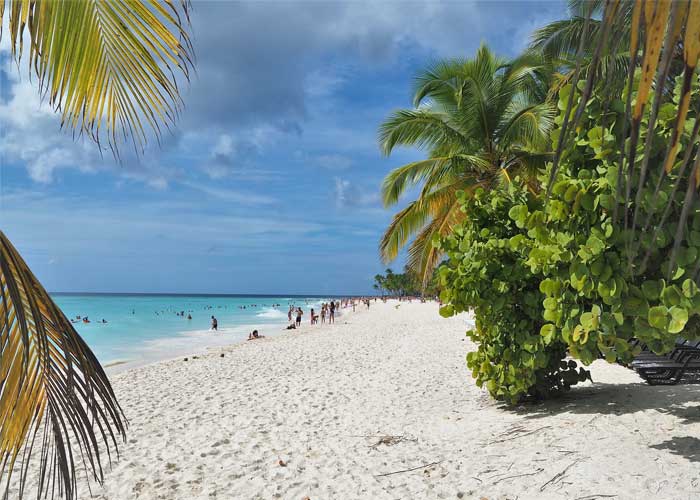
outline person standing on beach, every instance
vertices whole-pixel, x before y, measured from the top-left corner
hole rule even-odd
[[[288,314],[288,319],[291,323],[292,319],[293,307],[293,305],[290,305],[289,307]]]
[[[215,331],[218,331],[218,322],[216,318],[212,314],[211,319],[211,329]]]
[[[326,313],[327,309],[327,304],[325,303],[322,304],[321,313],[321,323],[324,324],[325,324]]]
[[[334,301],[331,301],[329,307],[330,314],[329,315],[329,324],[332,323],[334,323],[334,318],[336,306]]]
[[[299,307],[298,306],[296,313],[296,325],[299,326],[301,325],[301,322],[303,314],[303,310]]]

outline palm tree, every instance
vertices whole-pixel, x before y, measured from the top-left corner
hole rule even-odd
[[[604,24],[601,19],[604,7],[604,0],[569,0],[568,7],[570,18],[554,21],[534,31],[531,37],[530,49],[540,54],[559,71],[555,76],[551,91],[556,92],[573,78],[578,64],[581,76],[586,77],[591,68],[595,68],[600,73],[598,77],[607,81],[622,82],[626,75],[629,62],[629,36],[633,1],[623,0],[620,4],[620,16],[614,30],[609,35],[609,41],[604,52],[600,54],[598,62],[594,64],[595,46],[589,41],[601,36]]]
[[[7,22],[5,36],[9,36],[12,53],[18,63],[25,57],[30,71],[36,78],[40,92],[61,116],[61,125],[100,144],[105,143],[118,156],[120,143],[129,140],[138,152],[142,151],[150,134],[159,139],[162,129],[173,125],[181,108],[177,77],[188,78],[192,63],[192,49],[186,29],[188,25],[188,1],[178,4],[161,0],[117,1],[82,0],[60,1],[0,0],[0,23]],[[60,495],[70,500],[77,496],[77,466],[81,460],[94,480],[102,481],[104,454],[111,460],[111,448],[117,449],[118,438],[125,438],[126,420],[100,363],[29,269],[5,235],[0,230],[0,482],[6,481],[5,499],[13,486],[19,489],[18,497],[23,497],[30,463],[39,463],[35,497]]]
[[[605,81],[607,86],[618,90],[609,93],[614,96],[618,96],[628,74],[630,63],[630,46],[635,0],[620,0],[615,14],[608,22],[604,22],[606,0],[568,0],[569,18],[554,21],[534,31],[531,37],[530,50],[539,53],[557,69],[550,92],[554,93],[573,79],[578,65],[580,78],[586,79],[593,68],[595,80]],[[668,91],[672,91],[675,77],[683,71],[682,50],[680,45],[675,47],[675,52],[666,82]],[[603,46],[592,42],[603,38],[607,39]]]
[[[692,107],[697,105],[692,95],[700,56],[700,2],[662,1],[627,1],[596,3],[595,8],[600,11],[599,29],[583,38],[573,58],[577,66],[582,66],[586,60],[584,44],[594,53],[576,109],[573,114],[573,91],[566,109],[551,173],[550,186],[556,178],[560,154],[574,135],[567,132],[576,128],[584,108],[591,97],[594,86],[603,76],[602,54],[614,53],[616,43],[610,34],[619,31],[620,45],[626,47],[629,55],[623,84],[626,88],[626,99],[622,133],[618,145],[619,154],[616,210],[613,214],[613,221],[619,224],[628,244],[628,263],[640,276],[645,272],[654,244],[645,250],[639,244],[639,235],[652,230],[650,241],[655,241],[659,231],[666,229],[674,233],[673,244],[668,256],[667,279],[671,278],[681,245],[686,237],[688,220],[693,211],[697,188],[700,184],[700,151],[689,147],[678,162],[682,134]],[[681,77],[680,93],[677,97],[678,108],[674,129],[662,162],[650,166],[654,133],[642,137],[642,124],[648,130],[653,130],[661,105],[668,101],[669,88],[677,75]],[[663,208],[651,208],[646,217],[640,216],[645,189],[653,188],[651,199],[656,199],[663,183],[671,183],[673,189]],[[608,99],[619,97],[621,86],[608,84],[607,78],[598,95]],[[680,215],[672,209],[681,195],[680,189],[685,189]],[[700,261],[689,274],[695,281],[700,280]],[[691,133],[690,144],[697,142],[700,128],[696,125]],[[577,71],[572,78],[572,88],[576,89],[582,75]],[[616,220],[621,206],[621,221]]]
[[[395,111],[380,127],[379,140],[383,153],[389,156],[396,146],[412,146],[427,150],[428,158],[399,167],[389,173],[382,184],[383,203],[387,207],[395,205],[407,190],[422,184],[418,197],[395,215],[380,241],[380,255],[385,262],[393,261],[412,236],[414,238],[408,250],[408,266],[419,278],[423,285],[427,284],[441,256],[432,239],[447,235],[465,216],[456,197],[459,190],[469,194],[479,187],[489,189],[519,176],[533,189],[537,189],[537,171],[551,155],[548,151],[550,131],[556,111],[546,98],[552,73],[551,67],[536,54],[527,53],[511,61],[506,61],[495,56],[486,45],[482,45],[472,60],[457,59],[441,61],[419,74],[415,81],[414,108]]]

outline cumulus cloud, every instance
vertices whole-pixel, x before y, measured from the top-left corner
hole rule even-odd
[[[305,133],[312,105],[334,98],[357,66],[403,64],[406,57],[460,56],[486,38],[501,53],[514,53],[524,44],[524,28],[564,15],[562,2],[410,2],[240,2],[198,1],[192,13],[193,39],[197,54],[197,70],[188,85],[183,85],[186,107],[175,135],[166,137],[161,150],[152,143],[153,156],[181,158],[184,154],[211,179],[221,179],[243,170],[269,148]],[[4,125],[0,137],[0,150],[8,161],[23,165],[33,181],[50,184],[63,169],[91,172],[106,170],[163,190],[172,182],[172,174],[157,166],[158,162],[131,158],[118,165],[108,151],[103,158],[90,140],[71,140],[70,134],[59,131],[59,119],[47,105],[40,102],[37,91],[26,76],[21,81],[16,75],[16,66],[8,60],[6,39],[0,49],[0,60],[4,60],[0,82],[4,88],[0,98],[0,119]],[[343,150],[354,131],[340,130],[326,149],[344,152],[317,153],[316,164],[326,169],[348,168],[352,162]],[[361,116],[363,109],[346,109],[348,116]],[[315,131],[320,140],[329,132]]]
[[[356,184],[347,179],[339,177],[335,177],[335,199],[336,207],[340,209],[356,208],[367,207],[378,204],[379,200],[379,195],[373,190],[363,190]]]
[[[35,86],[31,84],[28,77],[20,78],[11,62],[6,57],[0,69],[0,81],[5,80],[4,98],[0,100],[0,121],[3,125],[0,134],[0,151],[7,160],[19,162],[25,166],[30,178],[39,183],[50,183],[60,169],[77,169],[84,172],[94,172],[99,166],[99,155],[91,143],[88,147],[82,139],[73,140],[69,134],[58,131],[59,120],[54,112],[47,104],[42,102]]]
[[[195,139],[202,146],[208,147],[209,151],[206,158],[201,164],[201,168],[210,179],[221,179],[235,174],[239,176],[244,175],[254,160],[262,154],[266,146],[272,144],[281,132],[266,126],[259,126],[243,132],[225,132],[215,135],[216,139],[210,144],[210,139],[200,134],[195,135]]]
[[[560,17],[564,10],[561,2],[519,1],[491,2],[326,2],[196,2],[193,14],[193,34],[198,57],[197,75],[186,98],[188,109],[184,118],[185,126],[236,128],[245,128],[262,124],[287,132],[300,133],[308,116],[309,100],[332,94],[346,79],[338,63],[394,64],[406,47],[435,56],[463,56],[465,48],[477,46],[482,39],[488,39],[498,52],[515,53],[523,45],[521,24]]]

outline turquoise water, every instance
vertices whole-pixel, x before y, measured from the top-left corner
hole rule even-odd
[[[287,312],[290,304],[301,307],[304,311],[304,321],[308,322],[310,308],[320,309],[320,304],[328,299],[316,297],[225,296],[68,294],[51,294],[53,298],[69,319],[88,316],[90,323],[76,322],[74,326],[102,363],[109,364],[118,361],[129,361],[128,365],[141,364],[160,359],[167,359],[184,354],[202,352],[207,348],[228,344],[246,339],[250,331],[256,327],[262,335],[273,335],[281,333],[287,324]],[[215,332],[210,330],[212,314],[218,319],[219,331]],[[176,315],[184,310],[184,317]],[[192,316],[191,320],[186,319],[188,314]]]

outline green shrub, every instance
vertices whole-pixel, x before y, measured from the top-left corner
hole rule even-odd
[[[540,332],[545,323],[542,312],[545,296],[540,290],[540,277],[527,265],[520,248],[512,242],[527,237],[523,227],[508,214],[516,207],[524,212],[540,201],[513,185],[509,192],[480,190],[470,197],[459,196],[468,217],[467,221],[441,244],[449,259],[448,264],[439,268],[444,288],[440,298],[447,304],[440,312],[444,315],[470,310],[475,312],[475,329],[466,333],[478,346],[478,350],[467,355],[467,363],[479,386],[485,385],[493,397],[516,403],[522,396],[547,397],[589,376],[582,370],[576,371],[576,363],[563,361],[566,354],[566,345],[559,338],[547,342]]]
[[[695,281],[700,270],[700,205],[696,199],[686,206],[690,214],[680,231],[676,256],[672,258],[675,236],[685,203],[686,181],[660,169],[675,121],[678,91],[661,109],[652,137],[649,176],[638,188],[638,172],[631,180],[632,203],[625,204],[624,185],[618,191],[619,161],[616,144],[621,135],[622,100],[602,105],[594,96],[588,103],[571,145],[564,153],[551,194],[529,192],[513,183],[508,190],[481,192],[472,198],[461,198],[468,220],[441,244],[450,258],[442,268],[444,315],[473,308],[476,318],[476,330],[467,333],[478,345],[477,352],[469,354],[467,362],[479,385],[485,385],[493,396],[513,403],[528,395],[543,397],[553,395],[587,377],[587,371],[562,362],[566,353],[586,365],[601,357],[610,362],[629,363],[640,349],[635,339],[660,354],[672,349],[678,336],[697,338],[700,321],[700,295]],[[696,117],[691,113],[681,143],[687,148]],[[644,148],[648,130],[644,127],[638,148]],[[559,100],[567,100],[572,88],[563,88]],[[549,177],[549,170],[542,174],[543,186]]]

